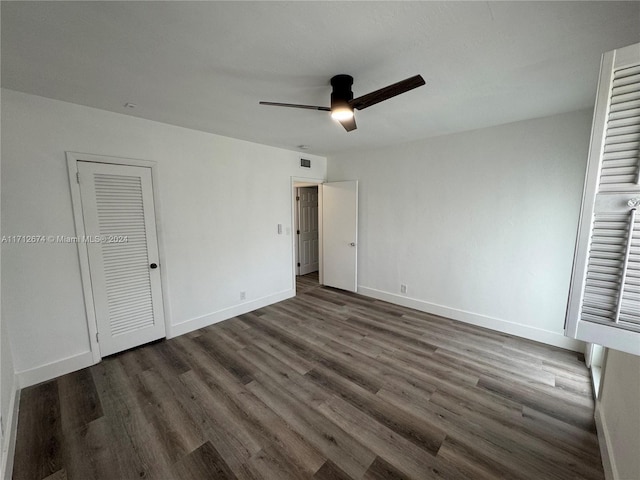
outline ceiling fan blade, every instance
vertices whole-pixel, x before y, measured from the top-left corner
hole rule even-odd
[[[260,101],[259,104],[262,105],[274,106],[285,107],[297,108],[314,110],[325,111],[329,112],[332,110],[328,107],[316,106],[311,105],[307,105],[293,104],[273,102],[268,102]]]
[[[416,88],[426,84],[421,75],[417,75],[401,81],[349,101],[350,106],[355,109],[361,110]]]
[[[356,121],[355,120],[355,116],[345,120],[339,120],[339,121],[348,133],[349,132],[356,129],[357,129]]]

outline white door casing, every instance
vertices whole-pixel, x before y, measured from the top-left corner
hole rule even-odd
[[[323,213],[322,217],[323,267],[323,284],[329,286],[353,292],[357,292],[357,261],[358,241],[357,236],[358,214],[358,181],[344,181],[326,183],[322,184],[322,199]]]
[[[298,188],[298,198],[297,202],[298,208],[298,252],[299,274],[304,275],[319,270],[319,240],[318,217],[318,187],[313,187],[304,187]]]
[[[100,356],[105,356],[165,337],[165,330],[151,170],[147,167],[78,161],[77,166],[85,240],[88,258],[92,298],[99,341]]]
[[[640,355],[640,43],[607,53],[603,56],[591,140],[583,200],[566,321],[565,335],[581,340]]]

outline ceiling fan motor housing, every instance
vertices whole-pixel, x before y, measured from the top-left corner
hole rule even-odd
[[[340,74],[331,78],[331,84],[333,88],[331,95],[331,110],[342,107],[351,109],[349,103],[353,98],[352,86],[353,84],[353,77],[345,74]]]

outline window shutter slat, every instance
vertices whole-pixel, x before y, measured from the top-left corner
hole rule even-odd
[[[630,125],[638,125],[640,122],[640,109],[631,109],[618,112],[612,113],[609,118],[609,125],[612,127],[618,127]]]
[[[567,313],[566,334],[571,337],[640,355],[640,212],[640,147],[640,43],[606,53],[603,57],[595,111],[585,188]]]
[[[630,246],[627,265],[627,269],[624,281],[622,304],[619,321],[622,322],[640,326],[640,214],[636,209],[635,220],[631,234]]]
[[[637,103],[640,98],[640,75],[638,66],[620,69],[614,72],[610,101],[610,107],[606,124],[599,184],[599,191],[611,192],[620,191],[627,191],[637,186],[640,179],[640,110]]]
[[[600,215],[595,218],[593,225],[584,294],[581,319],[586,321],[607,322],[614,321],[623,267],[624,250],[619,239],[625,234],[624,227],[624,218],[619,215]]]
[[[631,68],[629,69],[619,70],[617,76],[612,83],[614,89],[618,87],[624,86],[635,83],[640,83],[640,69],[636,67],[635,69]],[[639,73],[630,73],[635,70],[639,72]]]
[[[618,94],[611,97],[611,105],[616,107],[616,110],[625,110],[629,108],[628,104],[637,100],[640,100],[640,89],[633,89],[630,91],[625,86],[624,91],[621,87]],[[634,84],[632,85],[636,86],[639,84]]]
[[[640,65],[635,65],[631,66],[628,66],[624,68],[619,69],[616,71],[616,75],[613,81],[613,85],[614,87],[618,85],[626,79],[632,78],[640,73]]]
[[[632,82],[634,83],[629,83],[618,86],[613,88],[612,93],[612,103],[617,103],[617,99],[622,95],[632,94],[635,95],[629,98],[640,98],[636,96],[640,90],[639,86],[640,82]]]
[[[610,107],[610,112],[615,113],[622,112],[634,109],[640,107],[640,99],[636,100],[629,101],[612,103]]]

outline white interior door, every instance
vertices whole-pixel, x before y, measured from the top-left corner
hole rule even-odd
[[[91,284],[101,355],[105,356],[162,338],[165,332],[154,207],[151,168],[78,161],[78,178],[82,203],[82,212],[86,236]]]
[[[302,187],[298,189],[298,213],[299,217],[298,228],[298,252],[299,274],[304,275],[319,270],[319,245],[318,222],[318,187],[313,187]]]
[[[323,209],[323,281],[325,285],[353,292],[357,292],[357,261],[358,185],[358,181],[328,182],[322,185],[323,191],[322,199]]]

